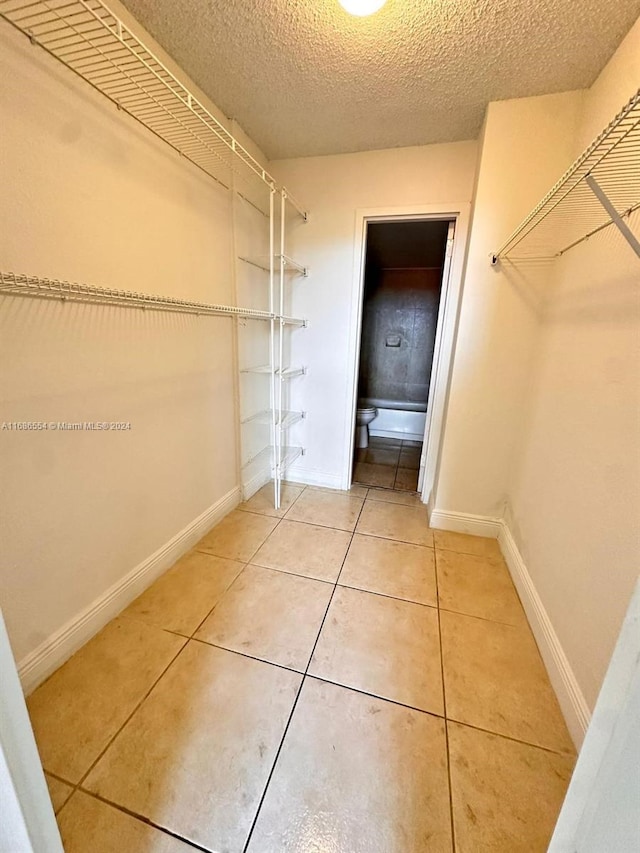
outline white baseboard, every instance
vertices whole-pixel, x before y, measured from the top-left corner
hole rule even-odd
[[[577,748],[581,747],[590,719],[590,711],[562,646],[508,526],[503,519],[434,509],[430,514],[430,524],[433,528],[493,538],[497,538],[508,568],[524,608],[571,736]]]
[[[506,523],[502,522],[499,540],[502,552],[523,605],[553,687],[557,697],[570,733],[576,747],[580,748],[590,721],[590,711],[570,664],[509,528]]]
[[[135,567],[98,598],[19,662],[18,670],[24,691],[27,695],[59,667],[76,651],[89,640],[197,542],[203,535],[235,507],[240,502],[240,489],[236,487],[215,503],[155,552]]]
[[[343,489],[341,475],[332,474],[314,469],[310,469],[296,466],[292,466],[286,470],[284,479],[289,482],[335,489]]]
[[[441,510],[436,509],[430,512],[430,527],[438,529],[492,538],[498,538],[503,523],[500,519],[484,516]]]
[[[378,430],[372,431],[370,428],[369,432],[370,436],[410,441],[415,441],[424,442],[424,433],[416,433],[387,430]]]
[[[245,501],[249,500],[258,490],[272,480],[273,475],[270,467],[259,472],[242,483],[242,499]]]

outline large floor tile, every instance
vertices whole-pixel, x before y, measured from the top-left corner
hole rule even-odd
[[[363,499],[345,495],[315,490],[307,489],[289,510],[286,516],[288,520],[308,523],[350,531],[354,529],[363,504]]]
[[[54,810],[57,813],[70,797],[73,791],[73,787],[62,781],[45,773],[45,778],[48,787],[49,793]]]
[[[527,625],[513,626],[445,611],[440,611],[447,714],[449,718],[526,742],[554,749],[572,752],[573,746],[535,642]]]
[[[352,535],[345,531],[290,521],[284,519],[269,537],[253,558],[252,563],[265,567],[326,581],[335,582],[342,566]]]
[[[284,666],[304,671],[307,665],[333,590],[332,585],[296,575],[249,565],[195,635],[198,639]]]
[[[307,489],[311,491],[319,491],[326,494],[336,494],[342,496],[346,496],[362,498],[366,498],[368,491],[368,487],[356,484],[352,484],[351,489],[337,489],[315,486],[307,486]]]
[[[393,488],[397,468],[382,464],[376,464],[364,462],[357,462],[354,471],[354,480],[358,483],[374,486],[388,488]]]
[[[193,847],[79,790],[61,813],[58,820],[65,851],[69,853],[194,853]]]
[[[213,554],[217,556],[244,562],[248,562],[278,523],[278,519],[257,514],[241,511],[233,511],[228,515],[215,527],[195,546],[196,550]]]
[[[301,681],[301,675],[198,642],[191,641],[88,776],[84,787],[209,850],[239,853],[245,843]]]
[[[212,609],[243,568],[243,563],[218,557],[197,551],[191,551],[182,558],[124,611],[124,615],[141,620],[151,625],[182,634],[191,635]]]
[[[397,467],[400,454],[400,448],[394,447],[385,448],[374,447],[358,450],[356,460],[377,465],[381,465]]]
[[[434,542],[436,547],[442,550],[448,550],[471,555],[502,559],[502,555],[499,544],[496,539],[474,536],[466,534],[441,530],[434,530]]]
[[[451,766],[451,783],[456,846],[457,853],[475,853],[480,850],[489,853],[545,853],[565,794],[574,763],[572,757],[558,754],[449,722],[448,731]]]
[[[308,678],[305,682],[248,848],[251,853],[300,853],[304,851],[333,851],[340,853],[444,853],[452,851],[444,722],[429,715]]]
[[[421,448],[403,447],[400,453],[398,463],[399,467],[410,469],[418,470],[420,466]]]
[[[403,443],[401,439],[389,438],[382,436],[369,435],[369,447],[374,448],[395,448],[400,449]]]
[[[274,506],[274,485],[272,481],[257,491],[250,499],[239,505],[238,510],[247,511],[274,517],[283,517],[295,501],[304,491],[304,487],[283,483],[281,484],[280,507],[276,510]]]
[[[418,471],[414,469],[410,468],[399,467],[397,470],[393,489],[413,492],[417,491],[418,481]]]
[[[438,591],[440,606],[444,609],[515,625],[526,623],[526,618],[506,565],[502,560],[491,559],[435,549],[438,580]]]
[[[356,529],[358,533],[403,541],[420,545],[433,546],[433,532],[428,525],[428,512],[426,507],[415,507],[398,505],[379,501],[366,501]]]
[[[432,548],[385,539],[355,534],[338,582],[343,585],[428,605],[437,606],[436,582],[434,553]]]
[[[30,696],[27,703],[42,762],[45,769],[73,783],[79,781],[185,643],[184,639],[136,621],[122,617],[112,621]]]
[[[419,495],[402,491],[396,491],[384,489],[377,489],[371,488],[368,493],[367,497],[367,501],[377,501],[387,503],[392,503],[407,506],[424,508],[425,506],[422,502]]]
[[[423,710],[443,714],[443,698],[437,609],[342,587],[338,587],[331,604],[309,668],[312,675]]]

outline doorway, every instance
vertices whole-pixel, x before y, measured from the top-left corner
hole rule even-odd
[[[456,216],[363,218],[359,337],[354,385],[354,415],[350,462],[351,482],[367,486],[422,493],[425,501],[429,500],[435,474],[451,350],[443,351],[443,335],[451,347],[455,320],[455,302],[448,298],[453,256]]]

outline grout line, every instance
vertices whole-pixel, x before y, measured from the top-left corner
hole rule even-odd
[[[111,738],[87,770],[81,777],[75,788],[80,787],[94,768],[102,758],[118,736],[123,730],[148,697],[173,664],[188,645],[188,639],[181,647],[177,653],[171,660],[134,708],[123,723]]]
[[[378,694],[369,692],[360,688],[345,684],[310,672],[306,677],[312,679],[346,690],[399,707],[419,713],[429,715],[445,722],[444,714],[440,714],[434,711],[421,708]]]
[[[445,741],[449,795],[451,836],[453,853],[456,851],[455,830],[453,811],[453,788],[452,784],[450,752],[447,719],[446,689],[445,684],[444,658],[442,636],[439,588],[438,581],[438,575],[437,556],[434,561],[436,589],[436,596],[438,604],[437,620],[438,624],[440,655],[443,703],[443,709],[445,721],[444,726]]]
[[[558,755],[563,757],[576,759],[577,755],[575,751],[571,752],[545,746],[528,741],[495,731],[450,717],[447,717],[447,722],[458,725],[515,743],[529,747],[533,749],[538,749],[551,754]]]
[[[197,637],[191,637],[190,641],[228,652],[245,658],[259,662],[281,669],[291,672],[297,675],[304,676],[305,671],[295,669],[295,668],[243,652]]]
[[[338,583],[337,585],[344,589],[348,589],[383,598],[427,608],[434,610],[438,608],[438,604],[430,604],[423,602],[419,602],[415,600],[380,592],[378,591],[355,586],[345,583]]]
[[[192,847],[193,849],[203,851],[203,853],[212,853],[211,848],[206,848],[195,842],[153,821],[149,818],[88,789],[78,786],[78,790],[87,795],[134,818],[151,827]]]
[[[318,643],[337,588],[339,579],[353,541],[357,525],[364,508],[365,501],[363,499],[351,536],[349,544],[342,562],[330,597],[314,643],[297,693],[288,719],[265,786],[243,849],[243,853],[247,851],[249,845],[277,764],[302,691],[303,686],[309,674],[309,668]]]

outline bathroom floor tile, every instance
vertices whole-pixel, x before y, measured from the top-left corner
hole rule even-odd
[[[299,674],[192,640],[86,778],[85,788],[207,849],[240,853],[245,844],[302,679]]]
[[[292,521],[284,519],[262,546],[252,560],[252,564],[335,583],[340,571],[351,540],[351,534],[345,531]]]
[[[502,559],[502,553],[497,540],[492,538],[488,538],[448,531],[440,530],[434,530],[434,536],[435,546],[442,550],[447,550],[470,555]]]
[[[77,791],[58,818],[59,828],[66,853],[138,853],[193,853],[193,847],[81,791]]]
[[[513,626],[441,610],[440,617],[444,673],[448,718],[546,748],[573,753],[573,746],[535,642],[527,625]]]
[[[202,539],[196,544],[195,549],[233,560],[237,560],[245,563],[249,561],[278,523],[278,519],[248,512],[234,510],[230,513]]]
[[[73,792],[73,787],[62,781],[45,773],[45,779],[47,783],[49,794],[56,814],[67,801]]]
[[[249,564],[196,634],[196,639],[304,672],[307,665],[333,590],[331,584]]]
[[[408,440],[402,439],[402,449],[409,448],[413,448],[422,449],[423,441]]]
[[[392,488],[394,484],[396,471],[395,467],[381,464],[372,464],[364,462],[356,462],[353,478],[358,482],[371,486],[377,486],[381,487]]]
[[[418,485],[418,471],[410,468],[405,468],[399,467],[397,470],[394,485],[394,489],[415,492]]]
[[[283,517],[287,511],[304,490],[304,486],[297,486],[284,483],[281,484],[281,503],[280,507],[277,511],[274,506],[274,486],[272,481],[257,491],[250,499],[240,504],[237,509],[241,511],[247,511],[274,517]]]
[[[186,642],[183,638],[121,616],[111,622],[62,666],[28,698],[27,703],[43,767],[61,778],[75,783],[79,781]]]
[[[192,550],[163,575],[124,611],[123,615],[140,620],[148,624],[184,635],[190,636],[205,618],[241,571],[244,564]]]
[[[435,717],[310,678],[305,682],[249,845],[248,853],[298,853],[303,849],[354,852],[452,853],[446,749],[443,721]]]
[[[294,504],[287,513],[286,518],[290,521],[296,521],[346,530],[353,531],[363,504],[363,499],[339,494],[307,489]]]
[[[413,493],[383,489],[377,489],[371,488],[367,496],[367,501],[378,501],[388,503],[393,503],[406,506],[425,507],[421,500],[420,495]]]
[[[362,454],[362,459],[357,460],[364,462],[377,465],[381,465],[397,467],[400,455],[400,448],[384,448],[370,447],[366,449],[358,451],[358,455]]]
[[[371,500],[366,502],[356,528],[358,533],[403,541],[415,544],[429,546],[433,546],[433,532],[428,525],[428,512],[426,506],[412,507]]]
[[[434,552],[432,548],[385,539],[355,534],[339,579],[339,584],[423,604],[437,606],[436,582]]]
[[[337,587],[309,667],[309,674],[423,710],[443,715],[443,698],[437,609],[342,587]]]
[[[510,740],[448,721],[448,730],[451,770],[452,800],[457,853],[475,853],[480,850],[498,853],[545,853],[570,779],[574,762],[573,758]]]
[[[381,436],[369,435],[369,446],[372,448],[401,448],[403,443],[401,439],[389,438]]]
[[[440,608],[513,625],[527,624],[525,614],[504,561],[436,549],[436,561],[438,581],[438,591]]]
[[[420,465],[421,452],[421,448],[403,448],[400,451],[398,463],[399,467],[418,470]]]

